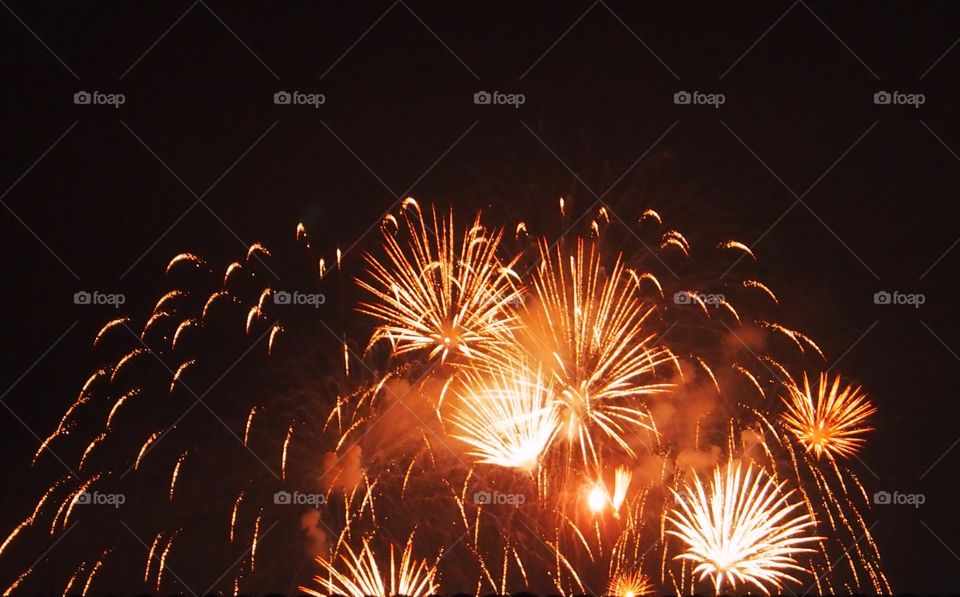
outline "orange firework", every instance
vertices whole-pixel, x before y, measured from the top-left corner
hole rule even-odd
[[[503,231],[489,233],[480,226],[479,214],[466,233],[457,234],[452,213],[446,218],[438,218],[435,209],[427,222],[414,199],[404,201],[405,231],[409,233],[409,242],[403,243],[385,229],[383,234],[386,259],[382,261],[371,255],[366,255],[371,281],[358,280],[359,286],[372,294],[374,300],[360,304],[359,310],[382,322],[371,339],[371,345],[382,339],[388,339],[397,355],[410,351],[427,350],[430,358],[440,357],[442,361],[452,354],[461,354],[468,358],[491,359],[503,354],[505,338],[514,324],[509,306],[517,297],[511,268],[516,261],[501,262],[497,255]]]
[[[501,367],[489,374],[475,372],[467,374],[462,388],[458,390],[459,405],[448,418],[453,427],[452,436],[462,440],[472,447],[468,454],[476,458],[478,462],[531,471],[537,464],[541,454],[554,436],[558,423],[556,408],[549,399],[549,389],[545,385],[541,374],[530,372],[523,367],[508,368]]]
[[[803,376],[803,387],[793,383],[787,385],[789,396],[782,399],[786,407],[781,419],[787,430],[797,437],[808,452],[812,452],[819,458],[825,456],[832,459],[836,456],[849,457],[856,453],[864,441],[861,436],[872,429],[864,425],[867,418],[877,411],[858,386],[846,385],[841,389],[841,377],[836,375],[831,385],[827,373],[821,373],[818,386],[814,393],[806,375]]]
[[[394,546],[390,544],[390,556],[386,562],[379,562],[370,544],[371,538],[366,536],[358,553],[347,544],[343,543],[344,554],[329,560],[321,556],[316,559],[325,572],[313,580],[322,587],[320,591],[304,587],[299,588],[306,593],[318,597],[341,595],[349,597],[363,597],[369,595],[401,595],[412,597],[432,595],[438,592],[436,564],[430,564],[425,560],[413,560],[413,537],[411,533],[398,562],[395,556]]]
[[[83,557],[65,568],[56,588],[67,594],[129,577],[122,547],[132,534],[144,539],[146,562],[131,578],[156,590],[179,589],[174,569],[222,556],[225,564],[244,553],[227,576],[219,565],[205,566],[216,592],[242,593],[295,578],[309,595],[427,595],[442,591],[505,594],[515,589],[566,594],[605,591],[611,595],[690,594],[702,589],[779,592],[803,579],[820,594],[857,591],[890,594],[880,555],[860,508],[870,493],[839,459],[860,450],[873,408],[861,391],[834,378],[790,382],[781,400],[756,400],[777,390],[766,371],[787,380],[800,365],[786,351],[823,356],[810,337],[772,321],[756,319],[740,296],[759,295],[771,309],[779,303],[771,290],[755,279],[724,282],[722,301],[707,300],[697,237],[666,228],[656,211],[625,219],[602,207],[567,239],[541,236],[542,221],[483,228],[478,217],[464,221],[406,199],[400,211],[387,215],[358,275],[364,324],[333,330],[312,310],[276,309],[274,279],[258,274],[257,262],[286,254],[255,244],[226,265],[181,253],[169,265],[170,281],[200,279],[203,287],[171,289],[147,313],[112,319],[95,336],[96,350],[114,355],[89,380],[37,451],[84,475],[56,481],[0,544],[0,556],[23,562],[17,544],[37,540],[54,547],[68,533],[87,533]],[[319,284],[346,287],[351,252],[315,253],[301,224],[295,242],[312,257],[302,261]],[[130,499],[147,514],[119,519],[90,499],[104,490],[163,500],[164,516],[150,516],[153,503]],[[3,579],[9,591],[42,592],[61,568],[40,559],[37,565]],[[208,353],[241,339],[254,340],[228,372],[232,382],[205,384],[221,363]],[[651,237],[642,251],[607,254],[604,246],[620,246],[618,230]],[[729,240],[713,247],[755,260],[751,247]],[[315,570],[290,570],[302,548],[315,562]],[[204,405],[217,417],[185,417],[192,404]],[[659,255],[686,263],[665,277]],[[206,386],[198,403],[187,394],[194,385]],[[303,541],[291,542],[298,519]],[[221,442],[221,423],[234,440]]]
[[[620,572],[608,583],[606,594],[615,597],[639,597],[653,593],[653,586],[648,577],[640,571]]]
[[[634,451],[624,437],[643,429],[652,430],[651,420],[642,402],[642,397],[667,391],[672,385],[656,381],[658,366],[673,360],[668,349],[656,344],[657,336],[649,330],[646,321],[654,307],[641,299],[637,287],[618,258],[609,268],[602,264],[597,246],[579,239],[572,255],[558,245],[555,250],[543,240],[540,245],[540,264],[533,282],[537,300],[523,312],[525,339],[529,351],[543,360],[543,365],[551,374],[556,386],[562,427],[569,440],[579,445],[584,462],[599,463],[594,434],[598,431],[632,456]]]
[[[804,546],[821,538],[808,534],[816,524],[800,500],[791,500],[795,490],[784,492],[785,481],[778,483],[760,467],[756,472],[751,464],[745,467],[730,460],[722,472],[719,466],[715,468],[708,492],[697,474],[693,474],[694,483],[685,487],[682,493],[673,491],[676,504],[665,516],[672,528],[667,533],[677,537],[683,542],[685,550],[675,559],[690,560],[694,565],[693,573],[700,575],[700,580],[711,577],[718,595],[723,585],[751,584],[768,595],[771,588],[780,589],[787,582],[796,582],[794,574],[810,572],[798,563],[797,557],[814,550]]]

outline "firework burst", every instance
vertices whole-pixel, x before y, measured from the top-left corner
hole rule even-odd
[[[349,597],[361,597],[373,595],[420,597],[436,594],[438,590],[436,564],[430,564],[425,560],[416,560],[413,556],[413,534],[411,534],[401,554],[397,560],[394,544],[390,545],[388,559],[379,561],[371,546],[371,537],[364,537],[359,551],[354,551],[347,542],[342,544],[342,553],[336,559],[317,558],[323,572],[313,580],[321,587],[321,591],[305,587],[299,588],[308,594],[320,597],[331,595],[341,595]]]
[[[599,251],[595,244],[578,239],[574,251],[568,253],[559,243],[553,248],[544,240],[539,245],[540,264],[533,279],[536,300],[523,312],[525,343],[531,353],[539,358],[555,384],[561,416],[561,430],[570,441],[578,445],[584,462],[598,464],[597,433],[612,441],[629,455],[635,454],[627,439],[640,430],[652,431],[651,419],[642,402],[643,397],[666,392],[671,385],[657,380],[656,373],[661,365],[673,362],[669,350],[657,344],[657,336],[649,330],[646,322],[654,307],[640,298],[638,289],[619,258],[608,268],[602,263]]]
[[[693,593],[709,578],[715,590],[745,585],[767,592],[810,580],[823,594],[866,587],[889,593],[878,550],[859,512],[868,492],[838,458],[860,451],[872,407],[859,389],[821,375],[819,385],[792,383],[782,401],[756,400],[779,390],[771,376],[796,379],[822,351],[801,332],[750,313],[757,294],[765,307],[778,305],[772,290],[757,279],[730,279],[722,301],[708,301],[698,280],[718,278],[698,270],[702,246],[646,209],[630,228],[604,206],[565,239],[539,234],[540,225],[507,223],[516,240],[483,226],[479,215],[459,228],[452,213],[423,208],[410,198],[383,222],[381,240],[358,266],[346,253],[317,254],[304,224],[295,229],[296,250],[308,253],[308,271],[284,274],[333,296],[354,278],[364,300],[307,310],[273,300],[283,287],[256,264],[285,254],[256,243],[223,268],[187,252],[172,259],[166,271],[174,285],[148,313],[115,318],[97,332],[94,347],[105,359],[34,455],[38,467],[70,462],[80,476],[47,480],[43,494],[0,544],[5,563],[25,540],[61,542],[60,553],[77,537],[76,557],[58,588],[97,591],[118,579],[151,590],[207,587],[236,594],[289,582],[293,554],[304,553],[317,570],[296,579],[311,595],[428,594],[441,590],[506,593],[521,587],[538,592]],[[35,589],[52,570],[43,562],[6,578],[9,591]],[[79,498],[103,490],[129,495],[122,518]],[[628,242],[644,234],[658,253],[604,250],[621,227]],[[119,555],[143,548],[146,564],[127,577]],[[680,260],[697,275],[664,277],[663,260]],[[728,240],[713,247],[757,258],[744,244]],[[355,307],[375,320],[374,326],[343,316]],[[216,417],[187,417],[185,411],[199,404]],[[308,507],[275,496],[312,496]],[[573,201],[561,201],[562,219],[573,209]]]
[[[812,389],[805,373],[802,388],[796,384],[787,384],[788,396],[783,399],[786,409],[782,416],[783,423],[789,432],[794,434],[808,452],[813,452],[817,458],[850,457],[856,453],[865,440],[862,436],[872,429],[864,425],[866,419],[877,411],[860,388],[850,385],[841,386],[841,376],[836,376],[831,384],[827,373],[821,373],[816,389]]]
[[[653,585],[647,576],[641,571],[621,572],[609,582],[605,595],[606,594],[616,597],[641,597],[649,594],[653,592]]]
[[[371,340],[371,345],[384,338],[391,343],[395,355],[424,350],[431,359],[439,357],[442,362],[455,353],[470,359],[494,361],[505,354],[505,338],[513,327],[514,319],[509,308],[517,297],[512,268],[515,260],[501,262],[498,253],[503,231],[488,232],[480,225],[479,214],[471,227],[462,233],[455,226],[452,212],[445,218],[440,218],[433,209],[430,220],[425,219],[416,201],[407,198],[400,221],[390,215],[392,223],[404,222],[400,229],[408,238],[404,243],[385,225],[383,232],[385,259],[367,255],[370,280],[358,279],[359,286],[372,294],[373,300],[362,303],[358,309],[382,322]]]
[[[786,481],[778,483],[763,470],[729,461],[722,471],[720,466],[714,470],[709,489],[705,489],[698,475],[694,473],[692,485],[687,485],[682,493],[673,492],[678,504],[665,516],[671,527],[668,533],[679,538],[686,548],[677,558],[691,561],[695,567],[693,572],[700,575],[700,580],[711,576],[718,595],[724,585],[751,584],[768,595],[771,588],[780,589],[787,582],[797,582],[794,574],[808,571],[798,563],[797,557],[815,550],[805,546],[821,538],[810,535],[815,523],[800,500],[791,500],[795,490],[784,492]]]
[[[479,372],[468,374],[458,390],[459,405],[448,418],[453,428],[451,435],[466,442],[472,449],[467,453],[475,458],[477,462],[530,471],[535,468],[541,455],[555,434],[558,424],[556,408],[550,398],[550,388],[546,386],[541,374],[521,366],[511,368],[499,367],[491,373]]]

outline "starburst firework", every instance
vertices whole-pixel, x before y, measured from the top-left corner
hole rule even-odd
[[[695,567],[693,572],[702,578],[711,577],[718,594],[724,585],[751,584],[768,595],[771,588],[782,588],[786,582],[796,582],[794,574],[807,572],[799,563],[797,557],[814,550],[806,546],[820,538],[809,534],[815,523],[800,500],[791,500],[795,491],[783,491],[786,481],[778,483],[763,470],[730,461],[723,469],[715,468],[709,488],[705,489],[698,475],[694,473],[694,483],[686,486],[683,494],[674,492],[678,504],[665,516],[672,528],[666,532],[677,537],[684,543],[685,550],[676,558],[692,561]]]
[[[502,262],[498,254],[503,231],[488,232],[481,226],[479,214],[468,231],[460,231],[455,227],[453,213],[441,219],[433,209],[430,220],[426,220],[417,203],[409,198],[405,203],[401,220],[391,217],[393,222],[403,222],[400,231],[407,237],[404,243],[385,226],[383,232],[385,258],[366,255],[370,280],[358,279],[359,286],[372,294],[374,300],[361,303],[360,311],[376,318],[381,322],[371,340],[371,345],[382,339],[389,340],[397,355],[425,349],[428,357],[445,360],[453,353],[472,359],[495,359],[504,355],[507,336],[515,322],[509,307],[516,299],[512,267],[515,260]]]
[[[831,384],[827,373],[821,373],[816,389],[812,389],[805,373],[803,377],[803,387],[793,383],[787,384],[788,396],[782,399],[787,410],[781,416],[786,429],[797,437],[807,451],[812,452],[818,457],[849,457],[855,454],[864,441],[863,435],[872,429],[864,425],[866,419],[877,411],[860,388],[850,385],[841,386],[841,376],[836,376]]]
[[[570,253],[559,244],[552,248],[545,240],[539,246],[540,263],[533,281],[536,299],[523,314],[526,346],[534,355],[538,355],[556,386],[563,433],[578,445],[584,462],[599,463],[595,436],[598,432],[632,456],[634,451],[627,439],[640,430],[652,430],[651,419],[640,398],[668,391],[670,384],[656,380],[657,367],[672,361],[670,351],[656,343],[657,337],[645,324],[654,307],[640,298],[636,285],[619,258],[606,267],[595,244],[579,239]]]

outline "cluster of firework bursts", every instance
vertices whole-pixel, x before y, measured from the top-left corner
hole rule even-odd
[[[285,318],[276,284],[266,284],[275,255],[257,243],[207,293],[183,288],[166,293],[141,325],[126,317],[112,320],[96,335],[95,346],[120,335],[133,347],[95,373],[35,455],[57,460],[72,473],[55,481],[0,547],[2,555],[22,536],[40,532],[57,541],[85,517],[84,497],[162,478],[161,504],[114,514],[143,548],[137,579],[155,589],[186,584],[174,571],[226,544],[226,573],[213,564],[195,577],[234,593],[264,586],[257,578],[286,578],[314,595],[428,595],[438,592],[531,590],[626,595],[704,590],[773,592],[796,586],[820,592],[890,591],[874,541],[860,513],[867,493],[844,463],[861,449],[873,408],[861,389],[825,372],[825,358],[812,339],[763,315],[777,308],[776,295],[761,281],[727,274],[756,260],[750,249],[736,240],[710,244],[704,252],[650,209],[627,222],[603,208],[571,222],[561,199],[562,233],[552,235],[526,222],[491,228],[479,215],[467,221],[408,199],[381,223],[381,244],[367,252],[352,284],[339,249],[331,260],[317,258],[303,224],[295,232],[318,281],[361,298],[340,320],[359,310],[371,331],[357,345],[337,321]],[[269,385],[233,387],[221,405],[190,389],[228,315],[264,354]],[[113,563],[121,575],[128,553],[108,541],[69,570],[62,592],[89,590]],[[178,429],[183,409],[208,410],[227,434],[213,445]],[[204,275],[210,268],[202,258],[184,253],[171,260],[167,275]],[[77,462],[61,461],[62,444],[88,426],[95,430],[76,444]],[[276,570],[304,553],[312,569]],[[29,581],[32,566],[13,579],[9,593]],[[208,489],[192,491],[183,486],[185,477]],[[325,340],[303,344],[313,329]],[[300,505],[290,495],[313,497]]]

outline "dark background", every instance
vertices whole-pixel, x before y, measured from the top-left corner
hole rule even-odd
[[[109,307],[75,306],[72,294],[81,289],[126,293],[129,308],[150,308],[169,257],[185,249],[229,259],[250,242],[288,238],[301,220],[327,245],[349,247],[406,192],[426,201],[504,203],[533,200],[545,181],[569,181],[582,211],[645,155],[622,185],[637,185],[653,169],[660,189],[637,197],[618,187],[618,201],[644,201],[683,225],[742,239],[754,248],[786,314],[817,340],[841,370],[865,385],[880,410],[870,442],[853,468],[868,489],[925,494],[924,506],[876,506],[866,513],[896,592],[945,592],[958,590],[960,519],[956,513],[960,333],[955,318],[960,232],[955,223],[960,143],[957,110],[960,14],[951,3],[620,3],[592,3],[182,3],[0,3],[0,57],[3,80],[0,151],[2,270],[4,286],[0,427],[4,452],[0,526],[4,535],[30,510],[36,489],[27,468],[40,436],[46,435],[93,367],[86,355],[92,335],[113,313]],[[327,95],[323,107],[275,106],[271,98],[278,89]],[[473,105],[478,90],[526,94],[523,107]],[[678,90],[726,94],[723,107],[673,105]],[[122,107],[73,105],[78,90],[126,94]],[[873,104],[878,90],[926,94],[921,108]],[[925,294],[923,307],[873,304],[878,290]]]

